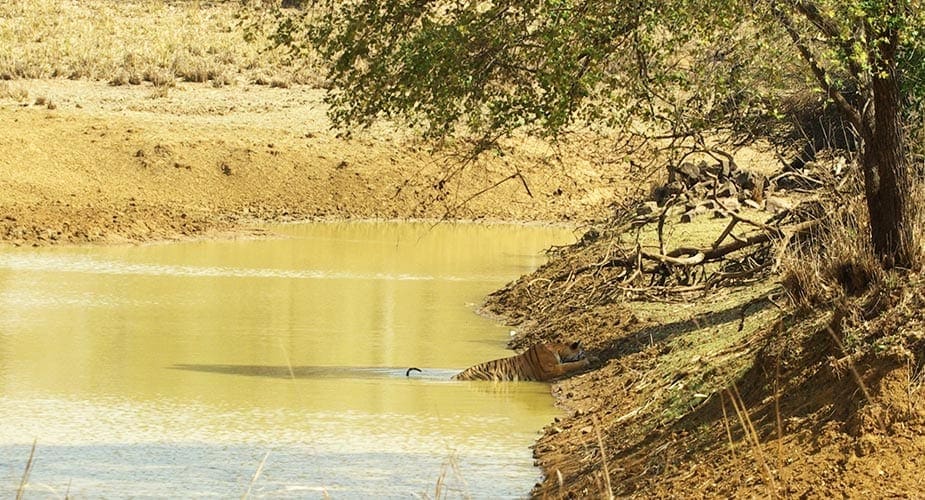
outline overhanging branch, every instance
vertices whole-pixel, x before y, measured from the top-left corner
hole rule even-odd
[[[830,83],[826,71],[818,63],[816,58],[797,30],[792,18],[775,2],[771,8],[775,16],[788,33],[803,59],[811,69],[814,77],[829,97],[833,99],[838,107],[846,116],[849,121],[865,138],[869,137],[870,129],[866,126],[861,113],[847,100],[843,94]]]
[[[844,52],[850,72],[855,79],[860,80],[862,70],[860,66],[851,56],[853,49],[851,42],[855,39],[853,37],[843,40],[842,32],[839,28],[838,23],[831,17],[824,14],[815,3],[809,0],[797,0],[794,5],[795,9],[799,12],[828,38]]]

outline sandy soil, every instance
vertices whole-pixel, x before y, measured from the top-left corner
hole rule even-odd
[[[526,141],[512,154],[484,159],[458,173],[462,163],[452,145],[438,152],[407,135],[383,126],[343,140],[328,128],[322,91],[305,87],[284,89],[255,86],[214,88],[206,84],[182,84],[163,95],[150,86],[112,86],[92,81],[32,80],[12,84],[28,92],[28,99],[0,98],[0,239],[15,245],[42,245],[62,243],[135,242],[238,233],[256,222],[326,218],[409,218],[494,219],[518,221],[582,221],[605,215],[611,202],[633,187],[617,182],[622,164],[599,165],[568,152],[569,146]],[[526,183],[510,176],[519,172]]]

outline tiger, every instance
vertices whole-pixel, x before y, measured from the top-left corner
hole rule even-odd
[[[471,367],[453,376],[453,380],[469,381],[474,380],[517,381],[549,381],[588,367],[590,362],[579,342],[567,343],[556,342],[535,344],[521,354],[505,358],[488,361]]]

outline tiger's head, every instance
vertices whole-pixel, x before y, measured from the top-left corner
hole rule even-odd
[[[558,358],[560,363],[578,361],[585,358],[585,352],[580,344],[580,341],[575,341],[570,343],[565,343],[557,342],[550,345]]]

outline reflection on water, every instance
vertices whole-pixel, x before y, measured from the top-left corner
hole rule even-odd
[[[459,370],[444,370],[436,369],[420,370],[409,373],[409,368],[372,367],[332,366],[312,366],[224,365],[211,365],[179,364],[172,367],[178,369],[236,375],[281,378],[333,378],[337,379],[399,377],[449,381]]]
[[[472,313],[485,294],[543,262],[542,248],[572,239],[568,231],[536,227],[370,223],[288,225],[277,228],[285,237],[266,240],[199,242],[154,246],[0,251],[0,480],[0,492],[10,493],[18,484],[33,439],[38,439],[37,460],[31,478],[36,492],[98,497],[201,495],[241,496],[266,452],[268,458],[253,491],[262,495],[292,497],[408,496],[432,491],[440,474],[461,491],[479,497],[522,496],[538,477],[528,450],[537,430],[554,415],[547,385],[449,382],[449,376],[468,365],[505,355],[506,329]],[[409,366],[424,369],[405,378]]]

